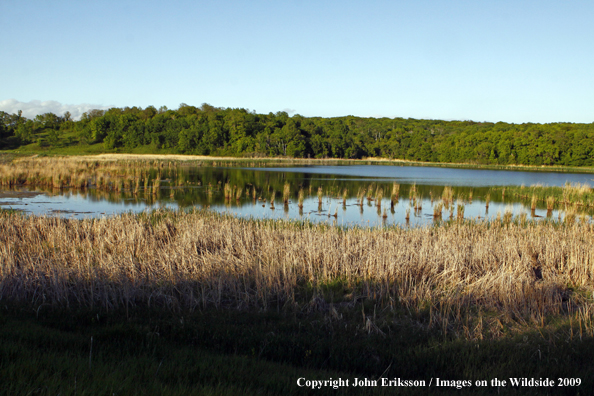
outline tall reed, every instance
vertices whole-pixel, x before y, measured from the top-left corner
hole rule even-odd
[[[445,206],[448,207],[453,203],[453,191],[451,187],[450,186],[446,186],[443,191],[442,194],[442,202],[443,200]]]
[[[506,224],[470,221],[452,223],[447,227],[363,229],[346,230],[322,225],[236,219],[207,212],[178,212],[158,211],[139,215],[127,214],[100,220],[79,220],[0,213],[0,299],[31,304],[35,309],[43,304],[67,309],[90,308],[109,311],[127,307],[160,306],[170,310],[190,309],[195,310],[210,306],[238,309],[296,307],[299,312],[311,302],[302,295],[304,280],[319,296],[328,284],[339,282],[359,300],[367,300],[389,313],[392,301],[398,301],[402,308],[416,316],[429,315],[420,325],[458,331],[461,337],[475,337],[463,331],[477,310],[490,313],[492,336],[497,336],[502,323],[513,328],[545,325],[556,316],[567,317],[581,309],[594,309],[594,303],[581,296],[593,293],[594,268],[586,263],[594,262],[590,241],[594,238],[594,225],[572,220],[569,213],[564,224],[526,222],[525,216]],[[446,318],[450,324],[443,328],[437,323]],[[541,276],[535,278],[535,265]]]
[[[537,205],[538,199],[536,195],[537,194],[533,194],[532,196],[531,203],[531,211],[535,212],[536,208]]]
[[[434,205],[433,210],[433,217],[436,218],[440,218],[442,217],[443,203],[444,202],[440,201]]]
[[[400,188],[400,184],[398,184],[394,182],[392,188],[391,200],[392,204],[394,204],[398,201],[399,197]]]
[[[290,195],[290,184],[286,182],[284,185],[283,190],[283,201],[285,205],[287,205],[289,201]]]
[[[378,189],[376,190],[376,194],[375,198],[376,202],[376,206],[381,209],[381,205],[383,197],[383,189],[378,186]]]

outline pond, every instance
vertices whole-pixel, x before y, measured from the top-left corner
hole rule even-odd
[[[508,213],[515,217],[524,214],[528,218],[562,218],[567,210],[567,205],[547,205],[544,197],[532,204],[532,185],[564,186],[568,183],[591,186],[594,175],[588,174],[465,169],[382,165],[346,165],[342,166],[312,166],[267,168],[195,167],[151,168],[142,180],[109,184],[106,188],[61,189],[50,189],[17,187],[0,191],[0,207],[29,213],[81,218],[105,216],[125,212],[141,212],[148,209],[161,208],[182,209],[205,208],[242,217],[273,219],[306,220],[344,226],[424,225],[456,218],[494,218]],[[580,205],[579,213],[592,216],[588,205]],[[502,186],[508,189],[507,196]]]

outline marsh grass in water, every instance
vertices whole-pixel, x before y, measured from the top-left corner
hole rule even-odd
[[[122,160],[93,160],[81,158],[59,158],[39,157],[14,159],[1,165],[0,180],[4,190],[35,190],[51,196],[77,197],[67,202],[67,197],[44,213],[63,212],[59,205],[74,203],[76,216],[84,217],[78,213],[92,212],[97,217],[103,212],[116,213],[122,210],[140,211],[147,207],[167,206],[174,208],[206,207],[244,217],[255,216],[298,219],[308,218],[314,221],[328,221],[335,218],[338,223],[358,225],[405,224],[405,206],[398,203],[400,195],[409,197],[415,215],[406,222],[414,226],[427,224],[437,219],[433,214],[434,199],[441,196],[444,210],[456,205],[453,196],[464,197],[466,218],[490,217],[488,211],[492,197],[491,218],[508,203],[521,202],[523,206],[531,208],[531,218],[536,218],[547,217],[567,214],[569,206],[574,206],[578,219],[594,215],[590,187],[573,185],[560,188],[537,186],[521,188],[508,187],[507,195],[498,193],[498,188],[480,188],[418,185],[402,185],[392,182],[324,178],[313,178],[295,173],[271,172],[225,168],[213,168],[204,165],[228,165],[232,163],[214,160],[209,161],[149,160],[134,159]],[[272,191],[283,192],[284,211],[258,210],[261,205],[248,198],[248,188],[264,199],[270,200]],[[380,210],[362,212],[347,205],[349,192],[359,205],[366,196],[370,207],[372,203]],[[13,199],[17,209],[34,213],[43,213],[43,205],[33,205]],[[319,190],[318,199],[306,197],[300,202],[297,193],[302,189],[309,192]],[[390,213],[386,218],[381,207],[384,193],[390,195]],[[344,210],[335,217],[332,209],[334,201],[342,200]],[[110,208],[106,210],[100,208],[99,201],[106,202]],[[515,207],[513,211],[516,216],[522,208]]]
[[[594,257],[590,242],[594,236],[593,226],[587,222],[567,220],[563,223],[548,221],[536,223],[521,217],[515,220],[506,211],[502,221],[468,221],[463,218],[463,204],[459,204],[457,220],[439,226],[409,229],[383,227],[378,229],[344,228],[312,223],[265,220],[244,220],[203,211],[187,212],[157,211],[138,215],[126,214],[109,218],[80,220],[30,216],[8,213],[0,213],[0,259],[3,263],[0,281],[0,298],[5,301],[31,304],[34,310],[41,306],[111,310],[139,307],[158,307],[173,311],[219,308],[246,310],[257,309],[301,312],[308,309],[326,284],[342,279],[349,292],[329,303],[337,304],[339,310],[347,310],[361,302],[373,303],[387,317],[403,310],[414,317],[427,317],[418,322],[419,326],[465,339],[495,338],[527,329],[545,329],[557,320],[573,320],[587,337],[594,334],[594,302],[581,296],[593,293],[591,263]],[[479,321],[477,311],[490,314]],[[304,292],[306,283],[314,293]]]

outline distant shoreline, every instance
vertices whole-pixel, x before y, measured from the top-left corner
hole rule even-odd
[[[239,163],[259,163],[264,164],[269,163],[315,165],[374,165],[389,165],[435,167],[477,169],[523,171],[546,172],[575,173],[594,173],[594,167],[543,166],[519,165],[493,165],[485,164],[428,162],[372,157],[361,159],[348,159],[334,158],[319,159],[272,157],[233,157],[175,154],[143,154],[121,153],[105,153],[103,154],[80,154],[69,155],[59,154],[54,157],[80,158],[81,160],[100,161],[126,161],[130,160],[165,161],[181,161],[185,162],[208,161]],[[26,158],[37,157],[38,155],[21,155],[13,153],[0,153],[0,158],[12,155],[16,158]]]

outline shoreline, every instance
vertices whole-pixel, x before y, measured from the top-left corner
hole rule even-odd
[[[236,157],[170,154],[143,154],[121,153],[101,153],[103,154],[47,155],[56,158],[64,158],[94,161],[135,161],[139,160],[146,161],[178,161],[183,162],[212,161],[235,162],[239,163],[250,162],[289,164],[317,165],[322,164],[347,165],[383,165],[429,167],[474,169],[481,170],[496,170],[561,173],[579,173],[594,174],[594,167],[549,166],[519,165],[503,165],[459,163],[425,162],[400,159],[394,159],[375,157],[371,157],[360,159],[327,158],[323,159],[271,157]],[[13,153],[0,153],[0,158],[12,155],[12,160],[38,158],[41,154],[27,155],[20,155]],[[42,153],[42,157],[47,156]]]

